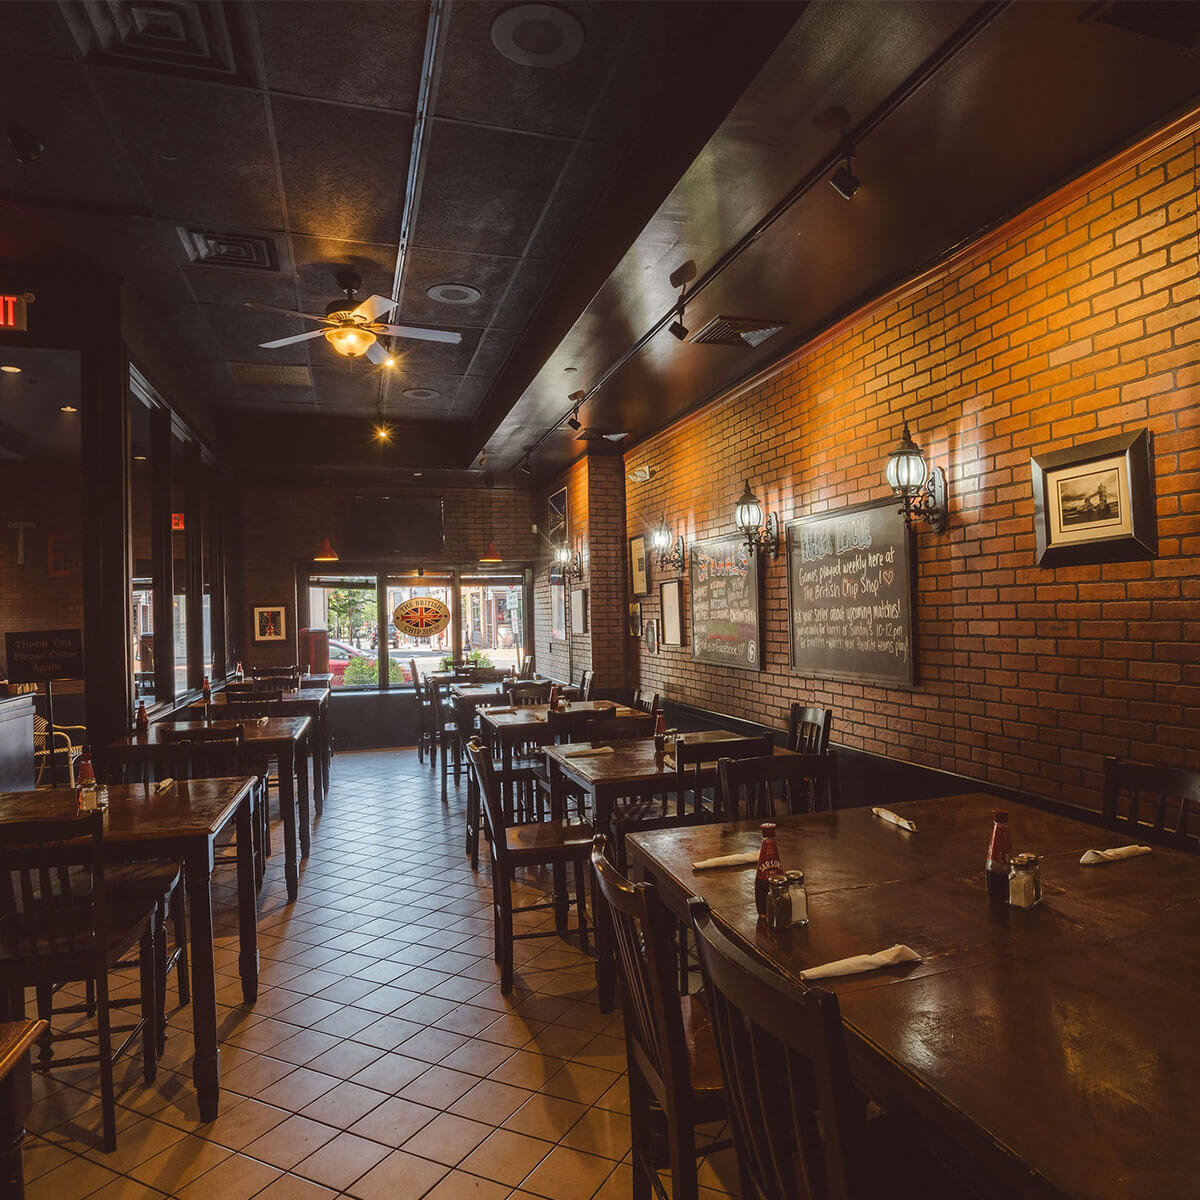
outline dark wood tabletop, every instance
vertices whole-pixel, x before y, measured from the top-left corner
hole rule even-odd
[[[0,1082],[6,1079],[21,1062],[28,1049],[46,1028],[46,1022],[41,1020],[29,1019],[0,1023]]]
[[[168,728],[184,729],[227,728],[240,724],[244,727],[243,741],[268,747],[282,743],[300,743],[308,733],[312,718],[306,715],[281,717],[173,721],[169,723],[155,722],[143,733],[132,733],[111,743],[108,748],[114,750],[149,750],[170,744],[163,731]]]
[[[450,694],[458,698],[476,703],[485,703],[503,696],[505,690],[503,684],[497,683],[482,685],[474,685],[466,683],[456,683],[451,685]]]
[[[484,708],[478,710],[479,718],[498,730],[535,727],[546,723],[550,706],[543,704],[517,707],[515,711],[508,712]],[[593,701],[569,701],[557,715],[561,717],[577,716],[581,721],[589,720],[598,713],[615,709],[615,717],[640,715],[640,710],[613,701],[597,700]]]
[[[331,688],[334,677],[332,673],[317,673],[300,676],[299,685],[301,690]]]
[[[1085,1200],[1155,1200],[1196,1195],[1200,1173],[1200,1042],[1193,1034],[1200,993],[1200,858],[1169,850],[1110,864],[1082,867],[1078,859],[1088,848],[1111,848],[1128,840],[1089,823],[977,794],[891,806],[919,826],[914,834],[874,818],[868,808],[779,820],[777,834],[782,864],[805,870],[810,926],[774,934],[758,920],[753,898],[754,866],[692,871],[694,861],[758,848],[757,822],[631,834],[626,844],[631,866],[657,882],[669,907],[682,916],[688,895],[701,895],[755,953],[789,977],[822,963],[903,943],[923,956],[917,963],[819,982],[839,995],[853,1070],[863,1090],[905,1121],[933,1149],[968,1165],[972,1181],[988,1195]],[[1027,911],[989,903],[982,877],[994,806],[1008,809],[1015,848],[1042,854],[1043,905]]]

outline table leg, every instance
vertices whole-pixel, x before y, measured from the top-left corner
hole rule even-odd
[[[25,1196],[23,1168],[21,1153],[25,1134],[25,1123],[32,1104],[31,1065],[31,1052],[26,1050],[0,1086],[0,1195],[18,1200]]]
[[[322,739],[321,734],[320,719],[315,720],[310,727],[309,744],[308,748],[311,755],[313,796],[315,813],[318,817],[322,815],[325,789],[324,778],[321,765],[321,754],[320,747]]]
[[[593,913],[596,945],[596,974],[599,1008],[606,1013],[614,1011],[616,1004],[617,980],[613,935],[606,907],[592,878]],[[612,799],[603,789],[598,788],[592,793],[593,827],[595,831],[608,833],[613,804]],[[610,849],[612,839],[609,835]]]
[[[244,1001],[251,1005],[257,999],[259,960],[256,923],[256,899],[257,893],[253,831],[254,815],[249,789],[238,809],[236,838],[237,850],[239,938],[239,967]]]
[[[220,1053],[218,1044],[215,990],[214,937],[210,882],[213,863],[212,843],[207,838],[186,859],[188,905],[190,921],[191,976],[194,1050],[193,1077],[198,1099],[201,1120],[206,1123],[216,1119],[219,1108]]]
[[[293,762],[297,784],[297,794],[299,805],[299,836],[301,857],[306,857],[310,851],[310,802],[307,743],[303,741],[299,747],[299,753],[293,755]]]
[[[296,900],[298,889],[297,845],[297,820],[293,770],[294,762],[294,752],[290,745],[285,749],[281,749],[278,755],[279,787],[279,800],[284,829],[285,873],[289,902]]]
[[[331,743],[331,729],[329,707],[329,702],[327,699],[321,708],[320,719],[321,723],[320,730],[323,784],[327,794],[330,782]]]

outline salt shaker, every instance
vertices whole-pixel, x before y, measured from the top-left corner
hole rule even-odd
[[[808,902],[803,870],[793,869],[785,872],[788,883],[791,906],[791,925],[805,926],[809,923]]]
[[[1012,857],[1009,878],[1009,904],[1014,907],[1032,908],[1041,902],[1040,868],[1041,856],[1029,853],[1020,853]]]
[[[781,871],[774,871],[768,878],[768,894],[766,906],[766,915],[768,926],[774,930],[783,930],[791,927],[792,921],[792,904],[790,895],[788,877]]]

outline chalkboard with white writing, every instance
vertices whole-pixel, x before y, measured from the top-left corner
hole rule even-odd
[[[915,684],[915,644],[912,614],[913,566],[911,533],[892,499],[791,521],[786,526],[791,667],[795,674],[911,686]]]
[[[83,648],[81,631],[77,629],[11,632],[5,634],[8,681],[15,683],[35,683],[83,678]]]
[[[746,670],[761,670],[763,666],[758,557],[750,554],[742,534],[730,534],[694,542],[689,550],[689,591],[693,660]]]

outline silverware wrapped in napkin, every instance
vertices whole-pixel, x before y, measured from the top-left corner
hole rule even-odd
[[[172,787],[174,783],[173,778],[167,777],[157,783],[154,789],[156,793],[160,793],[164,792]]]
[[[800,973],[800,978],[805,981],[862,973],[903,963],[921,961],[921,956],[905,945],[898,944],[874,954],[857,955],[810,968]]]
[[[873,807],[871,811],[875,817],[911,832],[917,832],[917,826],[914,822],[895,813],[888,809],[880,807]]]
[[[594,747],[590,746],[572,747],[561,749],[560,756],[566,758],[576,758],[608,755],[614,753],[614,748],[610,745]]]
[[[726,867],[756,864],[759,856],[757,850],[714,857],[692,863],[692,871],[698,871]]]
[[[1129,845],[1105,850],[1089,850],[1084,853],[1080,860],[1080,865],[1092,865],[1116,861],[1152,853],[1152,847],[1145,845]]]

